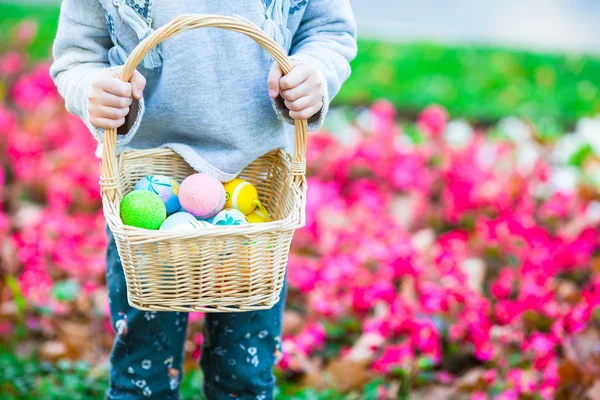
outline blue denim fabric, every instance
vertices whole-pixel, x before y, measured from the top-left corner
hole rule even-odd
[[[179,385],[183,376],[182,365],[188,318],[187,313],[173,312],[144,312],[130,307],[127,301],[125,278],[112,233],[108,232],[109,244],[107,251],[107,269],[106,274],[112,322],[116,335],[110,358],[111,365],[110,386],[105,397],[110,400],[152,399],[179,400]],[[272,400],[275,381],[272,370],[281,346],[281,331],[285,294],[285,287],[281,301],[270,310],[242,313],[225,313],[205,314],[204,340],[201,363],[205,378],[204,390],[207,400],[235,399],[242,400]]]

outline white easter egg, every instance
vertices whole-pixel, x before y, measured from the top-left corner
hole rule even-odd
[[[216,226],[237,226],[241,225],[248,224],[248,221],[245,215],[240,211],[236,209],[225,209],[216,215],[212,221],[212,224]]]

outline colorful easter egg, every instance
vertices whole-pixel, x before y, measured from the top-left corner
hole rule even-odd
[[[269,222],[272,220],[267,212],[260,209],[257,209],[245,216],[250,223],[262,223]]]
[[[180,187],[179,183],[170,177],[159,175],[151,175],[143,178],[135,185],[134,190],[146,190],[157,194],[162,200],[165,205],[168,215],[176,212],[181,208],[178,196],[179,188]]]
[[[177,229],[186,230],[193,230],[202,229],[215,228],[212,224],[202,221],[193,220],[181,225],[177,226],[176,230]]]
[[[226,199],[225,208],[234,208],[246,215],[252,212],[260,203],[258,197],[258,193],[256,189],[252,184],[245,180],[237,178],[223,185],[226,192]]]
[[[192,214],[185,212],[178,212],[169,216],[161,225],[160,230],[168,230],[176,228],[181,225],[190,223],[192,221],[196,222],[196,218]]]
[[[207,219],[213,217],[223,209],[226,199],[225,190],[220,181],[210,175],[203,173],[197,173],[186,178],[182,183],[179,190],[179,198],[182,208],[196,217],[200,219]]]
[[[213,218],[212,224],[216,226],[237,226],[247,224],[248,222],[245,215],[240,211],[236,209],[224,209]]]
[[[157,194],[144,190],[132,191],[123,198],[120,205],[120,215],[122,220],[125,225],[137,227],[152,230],[157,230],[165,220],[166,216],[166,207],[162,200]]]
[[[207,219],[203,219],[197,218],[198,221],[201,221],[206,222],[212,224],[215,217],[214,216],[212,217]]]

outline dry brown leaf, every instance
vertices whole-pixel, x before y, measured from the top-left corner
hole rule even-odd
[[[290,310],[286,310],[284,313],[283,320],[282,335],[284,336],[293,335],[297,335],[303,328],[305,324],[305,320],[298,312]]]
[[[591,262],[592,270],[595,272],[600,273],[600,256],[594,256],[596,257],[592,257]]]
[[[360,389],[365,384],[371,380],[372,376],[368,368],[370,361],[357,361],[346,359],[333,360],[327,367],[326,370],[328,380],[335,389],[340,392],[346,392]]]
[[[299,354],[297,358],[301,367],[304,372],[301,382],[302,386],[313,388],[319,391],[324,390],[329,387],[329,385],[326,379],[326,375],[322,368],[322,361],[319,359],[315,359],[311,360],[307,358]]]
[[[487,371],[483,368],[473,368],[458,378],[455,385],[458,389],[462,390],[471,391],[480,389],[485,388],[486,384],[485,380],[483,378],[483,374]]]
[[[571,339],[571,343],[574,349],[576,359],[572,361],[576,361],[579,366],[586,361],[597,352],[598,344],[600,341],[600,332],[592,328],[589,328],[581,333],[574,335]]]
[[[445,386],[434,386],[428,388],[419,390],[411,393],[409,399],[412,400],[448,400],[452,398],[455,394],[456,390],[453,388]]]
[[[599,379],[594,382],[594,384],[587,390],[586,394],[589,400],[600,400],[600,379]]]
[[[576,364],[568,360],[564,360],[560,365],[558,369],[558,373],[561,384],[565,386],[572,384],[578,384],[582,382],[583,378],[582,374],[579,368]]]
[[[91,335],[89,325],[82,323],[66,320],[56,320],[54,323],[58,339],[67,347],[69,354],[78,358],[83,354],[90,351],[92,347],[93,341],[90,340]]]
[[[328,384],[325,378],[325,375],[321,372],[316,373],[306,374],[302,376],[301,382],[302,386],[307,387],[314,389],[318,391],[324,390],[328,388]]]
[[[91,315],[92,307],[93,305],[92,300],[93,300],[90,296],[81,294],[75,298],[74,303],[74,307],[79,313],[79,314],[87,316]]]
[[[11,300],[1,303],[0,306],[0,318],[9,319],[16,317],[16,310],[17,312],[16,304]]]
[[[558,298],[563,301],[570,304],[576,304],[581,299],[580,291],[576,284],[571,281],[561,279],[556,282],[555,288],[555,292]]]
[[[0,243],[0,263],[5,274],[12,275],[16,275],[19,267],[20,266],[18,261],[17,252],[16,248],[11,240],[5,240]]]
[[[68,351],[67,346],[63,342],[57,341],[50,341],[42,344],[40,348],[39,355],[41,360],[52,362],[55,362],[63,358],[67,355]]]
[[[385,344],[385,339],[382,335],[375,333],[367,333],[360,336],[346,356],[346,359],[357,362],[371,361],[379,348]]]

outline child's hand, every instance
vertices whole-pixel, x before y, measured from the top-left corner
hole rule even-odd
[[[129,112],[133,100],[132,97],[138,100],[142,97],[142,92],[146,84],[145,78],[136,70],[134,73],[130,83],[124,82],[117,78],[119,70],[107,70],[99,73],[94,80],[88,92],[88,109],[90,122],[95,128],[110,129],[115,129],[120,127],[125,123],[125,119]]]
[[[275,62],[271,68],[268,81],[269,95],[272,99],[277,98],[280,94],[284,100],[285,105],[290,111],[290,117],[296,120],[302,120],[310,118],[319,112],[322,108],[323,104],[322,81],[321,76],[315,67],[307,63],[300,63],[295,65],[290,73],[283,77],[279,65]]]

